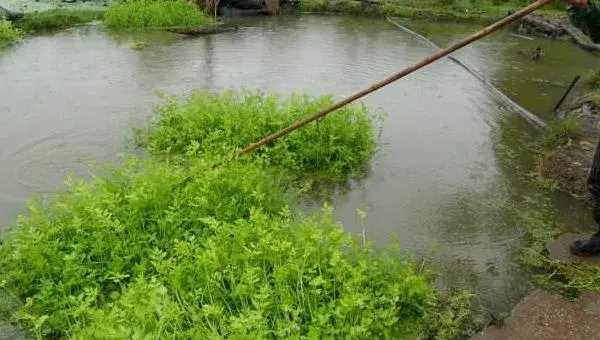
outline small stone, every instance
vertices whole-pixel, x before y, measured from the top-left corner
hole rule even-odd
[[[579,162],[573,162],[572,165],[578,167],[582,166],[583,165]]]

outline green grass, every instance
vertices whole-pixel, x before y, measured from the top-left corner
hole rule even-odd
[[[109,28],[116,29],[135,29],[150,28],[173,27],[185,27],[205,25],[211,21],[198,6],[189,1],[184,0],[166,1],[136,0],[125,2],[115,2],[110,5],[105,17],[105,23]]]
[[[158,108],[155,118],[139,142],[154,154],[182,154],[200,156],[206,153],[214,155],[227,155],[320,110],[335,100],[330,96],[312,97],[302,94],[295,94],[288,98],[251,91],[228,91],[218,94],[198,92],[185,99],[171,98],[163,105]],[[375,134],[375,125],[379,116],[370,114],[365,106],[355,105],[340,109],[321,122],[308,125],[283,138],[270,146],[256,151],[251,156],[266,165],[282,167],[296,177],[306,177],[306,174],[330,180],[342,180],[351,175],[359,175],[365,172],[369,161],[376,148]]]
[[[569,116],[563,119],[552,121],[549,125],[549,129],[543,132],[540,138],[540,145],[543,151],[553,151],[558,147],[566,145],[569,141],[573,141],[581,137],[582,132],[580,120],[577,117]]]
[[[569,297],[575,297],[583,290],[600,291],[600,271],[597,265],[576,262],[568,263],[550,259],[546,247],[548,243],[560,235],[571,230],[573,226],[564,225],[558,221],[557,215],[561,211],[556,211],[547,193],[539,192],[525,197],[519,202],[510,207],[521,214],[517,222],[521,228],[525,230],[528,242],[521,255],[522,262],[531,268],[535,269],[536,275],[532,278],[543,287]],[[592,226],[590,225],[590,236]]]
[[[196,93],[186,100],[172,100],[158,108],[156,119],[148,128],[145,142],[151,155],[148,159],[129,157],[119,167],[100,167],[90,181],[67,179],[67,189],[55,194],[50,202],[35,200],[28,205],[28,216],[19,216],[17,224],[0,243],[0,286],[18,301],[13,315],[39,339],[270,339],[274,338],[397,339],[436,338],[449,339],[472,332],[470,308],[471,296],[463,293],[442,296],[435,293],[429,273],[393,248],[373,248],[332,221],[332,209],[326,205],[321,213],[308,216],[294,208],[289,198],[298,188],[290,186],[280,169],[308,176],[310,165],[335,178],[349,177],[355,167],[362,167],[372,153],[375,142],[371,116],[363,106],[352,107],[268,147],[254,157],[243,158],[214,169],[212,160],[332,101],[329,97],[311,98],[300,94],[287,99],[258,93],[229,91],[221,94]]]
[[[10,46],[20,41],[23,37],[23,32],[19,29],[15,27],[8,21],[0,20],[0,48]]]
[[[556,196],[552,193],[557,187],[544,182],[537,168],[540,165],[535,162],[535,157],[545,157],[550,150],[540,146],[540,139],[532,140],[528,133],[524,133],[516,136],[512,133],[502,137],[503,142],[499,144],[499,156],[500,163],[504,169],[514,175],[514,190],[509,197],[497,201],[496,206],[508,212],[502,215],[512,218],[506,223],[515,226],[524,231],[525,235],[525,242],[521,250],[521,263],[532,271],[532,278],[539,286],[564,295],[568,297],[576,297],[581,290],[589,289],[600,291],[600,272],[597,266],[580,263],[566,263],[550,259],[547,249],[548,243],[560,235],[567,232],[580,232],[585,226],[575,225],[564,216],[565,211],[556,208]],[[554,131],[547,134],[556,134],[564,137],[548,139],[554,142],[546,144],[551,148],[555,145],[554,141],[560,140],[565,141],[563,132],[571,129],[552,124]],[[530,162],[525,162],[520,158],[524,155],[531,157]],[[589,228],[589,234],[593,234],[594,226],[591,222]],[[573,121],[565,124],[572,127]],[[592,212],[590,208],[587,212],[591,216]],[[560,197],[561,202],[565,197]]]
[[[140,50],[144,49],[149,46],[148,42],[140,40],[134,40],[130,45],[130,49],[135,50]]]
[[[16,25],[23,30],[27,32],[50,31],[59,30],[86,23],[97,20],[102,20],[104,12],[96,10],[80,10],[58,9],[54,9],[52,10],[44,11],[33,13],[27,13],[22,19],[18,21]]]
[[[499,20],[506,16],[509,10],[517,9],[525,6],[527,2],[518,0],[502,1],[479,1],[457,0],[397,0],[381,1],[377,4],[348,0],[300,0],[299,10],[306,12],[340,13],[360,15],[400,17],[431,21],[473,22],[487,24]],[[555,4],[535,12],[539,15],[549,17],[564,16],[564,4]]]
[[[584,78],[584,85],[585,83],[587,89],[592,91],[599,92],[600,92],[600,70],[592,70],[594,71],[589,71]]]

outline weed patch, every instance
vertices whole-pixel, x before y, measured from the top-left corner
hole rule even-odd
[[[172,99],[157,108],[157,116],[139,141],[151,151],[150,159],[128,158],[120,167],[108,167],[88,182],[67,178],[67,189],[56,194],[50,202],[31,201],[28,216],[22,216],[0,245],[0,287],[18,301],[14,316],[39,338],[106,339],[146,338],[159,339],[326,338],[355,339],[430,338],[440,333],[447,340],[473,329],[468,295],[438,296],[432,287],[429,273],[394,248],[379,249],[350,234],[333,221],[332,209],[326,205],[321,213],[308,216],[294,209],[288,195],[299,189],[288,184],[286,172],[308,172],[310,165],[335,178],[346,176],[367,161],[374,148],[373,118],[363,106],[344,109],[322,122],[266,148],[263,153],[214,168],[212,160],[332,101],[330,97],[311,98],[300,94],[284,100],[277,96],[229,91],[221,94],[196,93],[184,102]],[[326,157],[326,152],[338,155],[334,159]]]
[[[168,102],[158,108],[155,118],[139,142],[154,154],[182,154],[190,156],[226,155],[279,130],[302,118],[306,117],[333,103],[334,98],[330,96],[313,98],[303,94],[297,94],[285,99],[279,96],[247,91],[227,91],[220,94],[212,94],[205,92],[197,92],[186,99],[169,98]],[[255,152],[251,156],[265,165],[282,167],[295,176],[304,177],[308,174],[330,180],[343,180],[349,176],[363,173],[376,147],[375,126],[378,117],[369,113],[366,107],[357,105],[340,109],[322,121],[308,125]]]
[[[473,22],[485,24],[497,21],[506,16],[509,10],[525,6],[526,2],[517,0],[511,1],[474,1],[452,0],[429,0],[425,1],[403,0],[372,2],[367,2],[347,0],[299,0],[298,10],[305,12],[340,13],[358,15],[399,17],[430,21],[469,22]],[[564,4],[552,6],[550,10],[541,10],[535,13],[539,15],[555,17],[560,15],[564,16]]]
[[[86,23],[96,20],[101,20],[103,17],[104,11],[82,10],[53,9],[53,10],[44,11],[33,13],[28,13],[20,20],[16,24],[19,28],[26,32],[50,31],[59,30]]]
[[[70,190],[56,198],[48,208],[34,202],[29,206],[30,216],[20,218],[18,227],[2,243],[0,265],[4,287],[21,301],[17,316],[35,333],[45,338],[69,336],[76,339],[141,337],[181,339],[198,338],[297,338],[301,336],[345,338],[388,338],[418,333],[426,304],[435,296],[425,277],[416,274],[410,262],[369,249],[332,222],[330,210],[321,216],[293,217],[283,200],[281,192],[264,169],[252,164],[240,164],[214,171],[200,162],[183,167],[163,163],[135,161],[111,174],[107,180],[98,178],[91,182],[70,182]]]
[[[599,92],[600,92],[600,70],[596,70],[594,71],[590,71],[584,78],[584,82],[586,86],[589,90],[593,90]]]
[[[105,22],[107,27],[115,29],[136,29],[149,28],[198,26],[206,24],[210,22],[210,20],[197,5],[185,0],[165,1],[139,0],[124,2],[116,2],[110,5],[105,17]]]
[[[135,40],[137,41],[133,41],[130,45],[130,49],[135,50],[141,50],[146,48],[149,44],[145,41]]]
[[[21,30],[15,27],[8,21],[0,20],[0,48],[10,46],[18,42],[23,38],[23,34]]]
[[[575,140],[581,136],[582,131],[579,119],[573,116],[568,116],[568,117],[550,123],[549,130],[543,133],[540,138],[540,146],[545,151],[551,151],[557,148]]]
[[[530,168],[522,168],[517,171],[523,174],[517,178],[518,186],[526,187],[526,194],[516,192],[511,199],[497,202],[505,209],[511,213],[506,215],[514,216],[514,221],[509,222],[525,231],[526,243],[521,252],[521,262],[536,273],[533,277],[541,286],[569,297],[577,295],[580,290],[587,289],[600,291],[600,272],[596,266],[583,263],[565,263],[550,259],[546,246],[549,242],[565,232],[574,231],[574,227],[579,231],[580,226],[567,225],[570,222],[561,217],[562,211],[557,211],[552,201],[551,192],[564,185],[562,179],[559,184],[545,177],[533,168],[539,164],[532,164]],[[504,144],[501,151],[501,161],[514,170],[515,158],[510,155],[521,154],[537,155],[543,161],[552,152],[556,152],[555,146],[564,144],[571,128],[559,127],[553,126],[547,134],[555,134],[562,137],[555,137],[544,139],[554,142],[545,144],[550,149],[540,146],[542,139],[535,142],[520,141],[512,147]],[[579,180],[586,181],[585,175]],[[518,152],[516,148],[524,148]],[[567,127],[573,123],[566,123]],[[515,139],[511,134],[510,138]]]

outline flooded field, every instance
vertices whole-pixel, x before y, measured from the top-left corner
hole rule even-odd
[[[95,25],[31,38],[18,46],[0,52],[0,225],[9,226],[22,211],[26,200],[36,194],[47,195],[60,186],[69,171],[85,177],[87,161],[117,161],[119,154],[131,152],[131,122],[143,122],[157,101],[156,91],[182,95],[194,89],[258,88],[285,93],[301,91],[316,95],[329,93],[342,97],[432,53],[430,46],[382,20],[320,16],[282,17],[244,20],[239,31],[191,39],[169,34],[114,35]],[[481,294],[485,305],[497,311],[507,311],[530,289],[526,274],[519,270],[516,257],[523,233],[497,202],[535,189],[521,183],[514,168],[502,166],[498,146],[518,142],[517,136],[532,129],[515,113],[463,69],[446,58],[368,97],[364,102],[372,108],[386,112],[379,151],[373,160],[371,173],[348,191],[330,194],[339,220],[352,232],[360,233],[363,227],[356,213],[357,208],[367,211],[366,237],[382,245],[397,238],[405,249],[422,255],[435,250],[432,263],[442,272],[445,285],[471,287]],[[572,78],[590,68],[597,60],[567,43],[522,39],[501,32],[456,54],[526,108],[545,119]],[[418,24],[412,26],[442,46],[477,29],[471,26]],[[564,219],[585,228],[592,222],[583,208],[569,198],[558,195],[552,198]],[[528,54],[539,45],[545,52],[540,63],[532,63]],[[129,48],[132,39],[144,39],[151,44],[138,52]],[[308,210],[320,206],[323,201],[317,199],[306,203]],[[531,162],[527,157],[518,157],[519,162]]]

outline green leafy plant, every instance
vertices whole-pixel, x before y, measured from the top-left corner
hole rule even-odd
[[[130,45],[130,49],[135,50],[141,50],[146,48],[149,44],[145,41],[135,40],[137,41],[133,41]]]
[[[417,275],[411,262],[370,249],[332,222],[330,210],[312,217],[293,216],[283,200],[283,194],[266,170],[251,163],[241,163],[214,170],[200,160],[184,166],[151,161],[132,160],[122,168],[115,170],[106,178],[96,178],[93,182],[70,181],[68,191],[58,196],[48,208],[34,201],[29,207],[30,216],[20,218],[18,228],[1,244],[1,279],[23,302],[18,314],[22,322],[44,337],[68,335],[74,338],[196,338],[215,337],[238,338],[245,335],[253,338],[284,337],[389,338],[393,332],[412,334],[418,331],[425,303],[434,296],[426,277]]]
[[[588,89],[593,90],[600,92],[600,70],[596,70],[588,72],[584,78],[584,82],[585,84]]]
[[[188,99],[169,98],[167,103],[157,108],[155,119],[149,126],[144,140],[139,140],[153,155],[164,154],[226,155],[250,144],[320,110],[333,102],[333,98],[329,96],[313,98],[303,94],[295,94],[285,99],[276,95],[268,95],[258,92],[229,90],[219,94],[200,92],[194,93]],[[342,180],[350,175],[363,173],[376,145],[374,124],[378,119],[363,106],[350,106],[337,111],[320,122],[310,124],[253,153],[251,157],[267,165],[282,167],[297,176],[313,175],[331,180]]]
[[[210,20],[198,6],[186,0],[165,1],[143,0],[134,0],[125,2],[115,2],[110,5],[105,17],[105,23],[109,28],[118,29],[136,29],[147,28],[176,27],[197,26],[206,24]]]
[[[15,44],[23,38],[23,33],[20,29],[16,28],[8,21],[0,20],[0,48],[9,46]]]
[[[437,299],[429,273],[395,248],[372,248],[365,236],[359,238],[344,231],[341,225],[333,222],[333,209],[326,204],[322,212],[309,215],[295,209],[289,194],[298,189],[287,182],[287,173],[310,175],[310,165],[335,178],[351,175],[351,170],[364,165],[374,148],[373,118],[362,105],[342,110],[321,123],[293,134],[258,154],[213,167],[214,161],[232,150],[331,102],[331,97],[312,98],[300,94],[284,100],[276,96],[230,91],[219,94],[197,93],[181,104],[173,98],[157,109],[157,116],[139,139],[150,149],[150,158],[127,157],[121,166],[100,168],[89,181],[66,178],[67,189],[54,195],[50,202],[33,200],[28,206],[29,216],[21,216],[0,245],[0,287],[18,300],[14,316],[38,338],[107,339],[241,339],[294,338],[379,339],[416,338],[421,334],[445,334],[445,339],[470,327],[466,300]],[[326,153],[337,154],[337,158],[326,158]],[[363,220],[367,213],[358,211]],[[430,323],[441,317],[442,322]]]
[[[471,339],[486,323],[483,310],[475,295],[466,291],[461,291],[451,292],[447,291],[440,294],[427,310],[423,330],[421,334],[422,339],[450,340],[461,339]]]
[[[96,20],[101,20],[103,16],[104,12],[95,10],[80,10],[58,9],[25,14],[23,18],[18,21],[16,25],[21,29],[27,32],[50,31],[63,29]]]
[[[573,140],[581,136],[581,127],[579,119],[573,116],[569,116],[563,119],[551,122],[550,129],[543,133],[540,139],[540,145],[545,150],[551,150],[569,143],[569,140]]]

